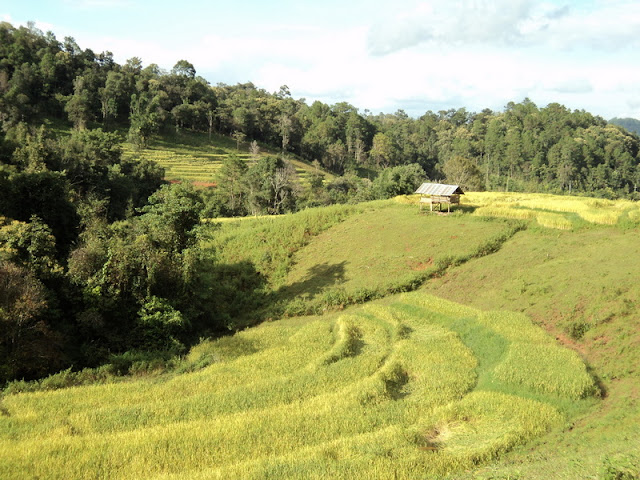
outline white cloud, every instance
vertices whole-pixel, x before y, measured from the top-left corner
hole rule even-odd
[[[526,40],[526,35],[543,28],[556,11],[545,7],[537,7],[533,0],[460,0],[456,1],[446,0],[437,0],[428,4],[418,4],[412,10],[402,13],[373,26],[369,38],[369,49],[373,55],[382,55],[426,42],[451,45],[488,44],[508,44],[521,43]]]
[[[54,31],[55,29],[55,25],[51,23],[38,20],[35,20],[34,23],[35,28],[39,29],[43,32]]]
[[[627,105],[629,109],[628,111],[632,111],[636,114],[622,114],[619,116],[629,116],[634,117],[639,119],[640,115],[637,115],[640,110],[640,89],[637,93],[630,98],[627,99]]]
[[[185,48],[165,46],[165,44],[154,39],[144,40],[136,38],[129,38],[110,36],[95,36],[91,34],[84,33],[80,33],[74,36],[81,48],[91,48],[94,52],[111,51],[114,55],[114,60],[122,65],[129,59],[133,57],[139,57],[145,66],[153,63],[157,64],[162,68],[170,68],[179,60],[188,56]]]
[[[369,51],[375,55],[383,55],[422,44],[463,46],[479,44],[508,47],[544,46],[567,49],[585,47],[606,50],[610,50],[639,45],[640,15],[640,2],[625,0],[594,3],[595,7],[590,10],[525,0],[437,0],[428,4],[418,4],[411,9],[372,26],[368,39]]]

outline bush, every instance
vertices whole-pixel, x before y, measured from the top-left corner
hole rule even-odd
[[[109,364],[104,367],[109,374],[114,376],[135,375],[147,374],[151,372],[163,371],[172,366],[172,361],[173,357],[170,353],[163,351],[156,352],[138,351],[129,351],[122,354],[114,355],[110,359]]]
[[[567,327],[567,332],[570,337],[575,340],[579,340],[583,338],[585,333],[590,329],[590,325],[582,320],[577,320],[570,323]]]

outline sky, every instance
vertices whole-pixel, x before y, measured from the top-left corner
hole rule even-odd
[[[131,57],[139,57],[145,66],[153,63],[168,71],[182,58],[192,63],[198,74],[213,85],[250,82],[270,92],[276,92],[286,84],[294,98],[329,103],[347,102],[362,111],[393,113],[401,109],[411,116],[463,107],[472,112],[488,108],[499,112],[509,103],[529,98],[541,108],[556,101],[571,109],[585,110],[606,119],[617,117],[640,118],[640,0],[427,0],[296,0],[3,0],[0,4],[0,20],[19,26],[31,21],[43,32],[52,31],[59,41],[72,36],[82,49],[112,52],[115,60],[121,64]]]

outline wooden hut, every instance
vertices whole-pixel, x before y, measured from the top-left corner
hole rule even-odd
[[[423,183],[416,191],[417,194],[421,194],[420,203],[420,209],[422,210],[423,205],[429,203],[431,212],[433,209],[433,204],[439,205],[439,209],[442,210],[442,204],[447,204],[447,210],[449,213],[451,204],[460,204],[460,195],[465,195],[459,185],[452,185],[428,183]]]

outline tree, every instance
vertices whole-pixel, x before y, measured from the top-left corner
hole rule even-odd
[[[240,146],[244,141],[246,137],[246,134],[241,131],[236,131],[233,133],[233,137],[236,141],[236,147],[239,152]]]
[[[273,195],[270,213],[275,214],[283,213],[288,205],[291,205],[294,200],[294,191],[293,186],[296,173],[290,162],[283,162],[283,165],[277,168],[270,179]]]
[[[101,108],[102,119],[105,124],[112,118],[116,118],[121,109],[122,97],[125,90],[124,80],[124,76],[122,73],[111,70],[107,75],[105,86],[99,89],[99,93]]]
[[[182,353],[184,337],[193,317],[209,315],[198,310],[197,300],[202,295],[199,272],[212,262],[203,256],[195,246],[197,229],[203,205],[199,194],[190,184],[163,186],[149,198],[149,204],[138,212],[142,215],[110,224],[104,221],[95,221],[83,232],[80,243],[69,257],[69,277],[83,292],[79,318],[96,318],[88,333],[114,351],[132,349],[169,349],[174,353]]]
[[[201,197],[192,185],[188,183],[180,183],[182,184],[164,185],[150,196],[147,205],[140,210],[144,213],[144,221],[153,226],[156,239],[170,252],[181,252],[192,245],[195,240],[194,227],[200,223],[200,214],[204,207]]]
[[[245,187],[243,179],[247,171],[247,166],[245,161],[236,155],[229,155],[223,159],[222,165],[218,171],[216,177],[217,188],[216,189],[218,195],[224,205],[224,210],[220,213],[226,216],[237,216],[242,215],[246,212],[245,207]]]
[[[73,83],[74,92],[65,107],[65,111],[69,114],[69,118],[73,123],[75,128],[79,130],[84,130],[86,127],[88,122],[91,118],[91,102],[89,89],[87,83],[87,78],[84,76],[77,76]]]
[[[159,107],[159,96],[151,97],[151,93],[142,93],[138,94],[133,94],[131,98],[131,107],[129,135],[129,141],[134,144],[139,148],[146,148],[152,135],[156,132],[160,125],[160,121],[157,111]]]
[[[37,378],[63,366],[64,358],[61,351],[62,337],[51,329],[46,320],[48,306],[46,288],[28,270],[6,261],[0,260],[0,383],[17,378]]]
[[[373,139],[373,145],[369,154],[371,159],[373,160],[378,168],[390,166],[393,162],[394,152],[394,148],[391,139],[384,133],[377,133]]]
[[[63,272],[57,260],[56,241],[50,228],[34,215],[28,223],[17,221],[13,221],[7,225],[0,227],[0,243],[4,258],[26,269],[39,279],[48,279]]]
[[[59,258],[64,258],[78,235],[79,219],[75,205],[71,201],[71,196],[68,181],[64,174],[47,170],[38,172],[20,172],[9,176],[8,188],[0,192],[0,205],[5,215],[16,220],[27,222],[34,215],[38,216],[44,223],[50,227],[56,239],[57,254]]]
[[[476,164],[470,159],[459,155],[455,155],[446,161],[442,168],[444,174],[448,183],[458,185],[467,190],[480,190],[482,185],[482,175]]]
[[[497,117],[490,120],[487,125],[487,130],[484,139],[485,160],[484,164],[485,174],[485,190],[491,190],[492,182],[491,183],[493,169],[495,169],[495,175],[499,180],[500,174],[499,166],[505,149],[505,139],[506,127],[501,117]]]
[[[514,128],[508,130],[505,138],[506,146],[505,152],[504,154],[508,171],[506,186],[506,191],[509,191],[509,185],[511,180],[515,174],[519,173],[520,168],[523,158],[523,152],[522,137],[520,131]]]
[[[403,165],[383,170],[379,176],[373,181],[372,188],[373,194],[375,198],[382,199],[390,198],[399,195],[405,195],[414,193],[417,188],[425,179],[425,173],[421,166],[417,164],[412,164],[408,165]]]
[[[292,120],[290,116],[284,113],[280,117],[279,128],[280,126],[280,132],[282,140],[282,152],[285,153],[289,144],[292,125]]]
[[[260,148],[257,142],[258,141],[253,140],[250,145],[249,149],[251,157],[254,162],[257,161],[260,155]]]
[[[277,214],[293,209],[295,205],[294,181],[295,171],[291,165],[275,157],[267,156],[261,158],[249,168],[244,178],[246,196],[247,210],[253,215],[264,213]]]
[[[341,140],[338,141],[328,146],[325,154],[323,158],[323,165],[330,170],[336,173],[342,174],[344,172],[347,160],[347,152],[345,147]]]
[[[196,71],[193,65],[189,62],[185,60],[179,60],[174,66],[171,71],[172,75],[183,76],[189,78],[195,78]]]

